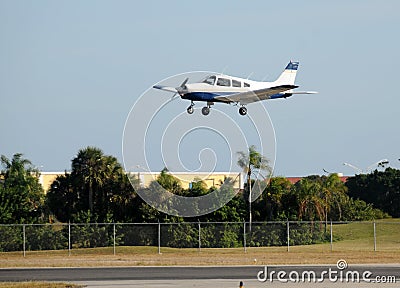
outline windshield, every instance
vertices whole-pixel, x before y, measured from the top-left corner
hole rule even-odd
[[[214,85],[215,81],[216,81],[216,77],[214,76],[210,76],[206,78],[203,82],[204,83],[211,84],[209,85]]]

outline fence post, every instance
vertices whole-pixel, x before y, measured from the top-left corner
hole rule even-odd
[[[332,221],[331,219],[330,226],[330,243],[331,253],[333,250],[333,230]]]
[[[243,238],[244,250],[245,254],[247,252],[246,241],[246,223],[244,220],[243,225]]]
[[[158,254],[161,254],[161,225],[159,221],[158,224]]]
[[[116,226],[114,222],[113,224],[113,254],[115,257],[116,253]]]
[[[69,220],[68,225],[68,256],[71,256],[71,225]]]
[[[198,245],[199,245],[198,247],[200,253],[201,251],[201,225],[199,220],[198,225]]]
[[[290,233],[289,220],[287,220],[287,252],[291,251],[290,250]]]
[[[375,249],[377,248],[376,245],[376,223],[374,219],[373,224],[373,228],[374,242],[374,252],[378,251]]]
[[[27,256],[26,255],[26,224],[23,224],[23,257]]]

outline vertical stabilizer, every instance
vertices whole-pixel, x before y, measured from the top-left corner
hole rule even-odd
[[[278,85],[286,85],[286,84],[290,85],[294,85],[298,67],[299,66],[299,62],[294,62],[290,61],[283,72],[275,82]]]

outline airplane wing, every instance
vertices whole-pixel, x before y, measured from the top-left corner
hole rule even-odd
[[[297,94],[318,94],[318,92],[314,91],[293,91],[295,92],[291,92],[289,93],[294,95]]]
[[[170,92],[175,93],[177,93],[178,92],[176,88],[167,86],[158,85],[154,85],[153,88],[161,90]]]
[[[289,90],[299,87],[295,85],[280,85],[278,86],[250,91],[224,96],[217,96],[214,98],[227,103],[238,102],[242,104],[247,104],[259,101],[264,100],[270,99],[272,95],[280,93]]]

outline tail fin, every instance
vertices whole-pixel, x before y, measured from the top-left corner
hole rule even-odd
[[[295,79],[297,73],[298,65],[299,67],[299,62],[294,62],[290,61],[283,72],[275,82],[276,84],[283,85],[294,85]]]

